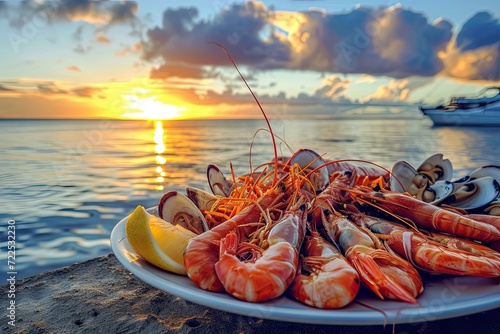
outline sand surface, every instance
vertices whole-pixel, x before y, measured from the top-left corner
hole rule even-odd
[[[136,278],[119,263],[113,254],[108,255],[55,270],[46,272],[17,281],[16,290],[16,317],[15,328],[7,324],[9,320],[6,316],[6,298],[8,291],[7,285],[1,285],[0,290],[2,298],[2,314],[0,328],[2,333],[280,333],[372,333],[429,333],[474,333],[500,333],[500,308],[493,310],[459,318],[431,322],[390,326],[331,326],[289,323],[241,316],[201,306],[171,295],[152,287]]]

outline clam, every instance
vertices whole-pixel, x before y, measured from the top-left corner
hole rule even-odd
[[[301,169],[309,171],[319,168],[315,172],[310,175],[310,179],[315,188],[315,192],[318,193],[325,189],[329,184],[329,175],[328,168],[325,166],[326,162],[320,155],[312,150],[308,149],[300,149],[294,154],[290,160],[290,166],[298,164]]]
[[[467,176],[453,182],[449,181],[438,181],[428,187],[434,194],[434,198],[430,202],[431,204],[438,205],[451,195],[461,187],[467,182],[471,179]]]
[[[218,200],[222,196],[217,196],[204,190],[198,188],[190,187],[186,188],[187,197],[201,210],[211,210],[213,206]]]
[[[428,158],[416,169],[418,173],[422,174],[429,178],[430,182],[434,183],[441,180],[450,181],[452,177],[453,173],[453,168],[451,162],[447,159],[443,159],[443,154],[439,153],[435,154]]]
[[[408,163],[404,161],[397,161],[392,168],[390,178],[390,190],[393,191],[402,193],[406,192],[413,196],[426,202],[431,202],[435,200],[435,192],[431,189],[429,189],[429,179],[425,176],[419,173]]]
[[[460,183],[454,183],[454,189],[451,195],[448,196],[441,201],[441,204],[446,204],[455,207],[470,210],[484,207],[496,199],[500,194],[500,185],[494,178],[487,176],[479,178]]]
[[[500,166],[492,165],[487,165],[489,166],[484,166],[479,168],[468,174],[468,175],[471,179],[475,179],[487,176],[489,176],[493,178],[500,184]]]
[[[209,229],[206,221],[202,213],[188,197],[177,191],[168,191],[160,200],[158,206],[158,212],[160,217],[166,221],[174,225],[180,225],[198,234],[200,234]]]
[[[428,203],[432,204],[437,205],[444,200],[454,192],[455,186],[453,182],[442,180],[444,181],[438,181],[432,185],[429,186],[429,190],[430,188],[434,194],[434,198]]]
[[[497,198],[497,199],[489,203],[485,209],[484,208],[484,213],[487,214],[494,216],[500,216],[500,198]]]
[[[229,197],[233,186],[233,182],[226,179],[224,175],[219,168],[211,164],[207,166],[207,177],[210,188],[214,195],[218,195],[226,197]]]

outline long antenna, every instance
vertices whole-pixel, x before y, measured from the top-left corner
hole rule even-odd
[[[278,168],[279,164],[278,160],[277,147],[273,131],[269,121],[266,114],[256,96],[248,84],[246,80],[238,68],[235,62],[227,50],[223,46],[218,43],[214,42],[209,42],[209,44],[213,44],[217,46],[224,51],[227,56],[235,68],[241,78],[250,92],[254,99],[258,105],[264,117],[269,129],[272,140],[274,152],[275,167],[274,170],[274,179],[272,184],[273,186],[277,183],[278,179]]]

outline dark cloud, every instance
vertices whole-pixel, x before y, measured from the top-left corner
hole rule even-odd
[[[14,91],[14,90],[7,87],[1,84],[0,85],[0,93],[3,92],[10,92]]]
[[[21,27],[35,17],[46,20],[49,22],[62,21],[81,21],[93,23],[112,25],[133,22],[136,18],[136,14],[139,7],[135,1],[73,0],[64,0],[39,2],[32,0],[28,0],[20,3],[18,7],[12,6],[17,13],[16,17],[12,17],[10,23],[14,26]]]
[[[151,69],[150,73],[150,77],[154,79],[177,78],[184,78],[199,79],[206,78],[208,73],[203,67],[199,66],[191,66],[186,64],[182,64],[168,63]]]
[[[63,95],[68,94],[68,90],[61,89],[55,84],[51,82],[43,82],[45,83],[40,83],[36,84],[36,88],[38,92],[46,94],[59,94]]]
[[[456,47],[462,51],[468,51],[495,44],[500,45],[500,23],[498,18],[494,18],[492,14],[488,12],[478,12],[469,19],[463,26],[456,38]]]
[[[454,44],[448,50],[443,58],[446,65],[446,68],[443,74],[448,76],[467,81],[474,80],[493,82],[498,82],[500,79],[500,21],[490,13],[482,11],[475,14],[463,25],[457,36]]]
[[[265,69],[286,67],[289,60],[289,49],[287,43],[279,39],[277,35],[270,30],[272,26],[268,24],[269,16],[273,14],[268,12],[263,5],[257,2],[248,2],[244,4],[235,4],[223,10],[211,20],[207,21],[198,19],[198,10],[194,8],[166,9],[163,14],[162,26],[148,30],[143,55],[145,60],[162,59],[165,64],[182,62],[192,66],[215,65],[228,65],[228,60],[219,48],[213,45],[208,45],[209,42],[216,42],[225,46],[231,54],[239,63],[251,65],[255,68]]]
[[[96,97],[101,98],[105,88],[101,87],[86,86],[68,87],[61,88],[61,85],[51,81],[20,81],[12,80],[10,81],[4,81],[0,82],[0,92],[14,92],[35,95],[67,95],[85,98],[92,98]]]
[[[139,8],[138,2],[134,1],[120,1],[119,3],[115,2],[109,7],[109,11],[111,15],[111,18],[109,22],[111,24],[126,23],[132,21],[136,18],[136,14]]]
[[[81,86],[83,87],[78,87],[70,90],[70,93],[77,96],[87,98],[91,98],[97,95],[100,99],[102,96],[97,94],[99,94],[104,90],[103,88],[86,86]]]
[[[224,7],[212,20],[199,20],[197,8],[167,9],[163,14],[162,26],[149,30],[144,45],[143,58],[148,61],[161,59],[167,68],[180,63],[188,64],[195,78],[200,72],[191,67],[208,65],[228,66],[229,62],[220,51],[207,43],[213,41],[225,46],[237,63],[261,70],[274,69],[286,69],[344,73],[365,73],[403,78],[413,75],[433,76],[445,67],[437,54],[445,49],[452,36],[452,25],[443,19],[430,24],[425,16],[397,6],[389,8],[372,8],[358,7],[349,12],[340,14],[311,11],[299,13],[276,13],[256,1]],[[162,66],[150,72],[157,78],[161,78]],[[296,26],[293,31],[290,21]]]
[[[0,15],[1,15],[7,11],[7,2],[5,1],[0,1]]]
[[[437,74],[443,67],[442,60],[437,56],[438,52],[444,49],[452,36],[451,24],[441,20],[438,24],[429,23],[424,15],[397,7],[375,9],[371,8],[359,7],[348,13],[342,14],[328,14],[315,21],[321,28],[316,41],[323,59],[318,63],[314,56],[313,61],[303,60],[301,64],[307,64],[312,68],[316,62],[320,67],[316,69],[344,73],[364,73],[378,75],[387,75],[399,78],[415,75],[421,75],[425,76]]]

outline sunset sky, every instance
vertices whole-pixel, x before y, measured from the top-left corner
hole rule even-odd
[[[209,42],[219,43],[228,50],[270,117],[329,117],[363,115],[377,113],[419,116],[418,104],[438,104],[455,95],[472,95],[487,86],[500,85],[500,2],[488,0],[402,1],[398,3],[390,1],[230,1],[226,0],[134,1],[33,0],[29,1],[0,1],[0,37],[2,44],[0,71],[0,118],[130,118],[153,119],[188,118],[255,118],[262,117],[246,87],[222,50]]]

